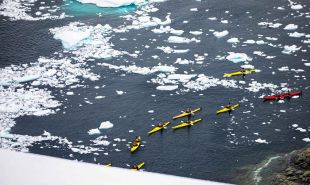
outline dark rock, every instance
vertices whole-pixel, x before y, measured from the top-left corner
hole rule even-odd
[[[308,170],[303,173],[303,177],[310,177],[310,170]]]
[[[309,185],[310,183],[310,147],[303,149],[292,153],[287,155],[285,158],[287,159],[286,162],[286,166],[283,170],[283,171],[276,174],[274,180],[274,184],[279,185]]]

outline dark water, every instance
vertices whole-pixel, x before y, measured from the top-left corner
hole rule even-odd
[[[89,63],[94,73],[102,75],[102,79],[94,82],[85,81],[86,87],[73,89],[75,96],[65,96],[57,89],[52,89],[56,98],[62,101],[63,105],[57,114],[43,117],[26,116],[18,118],[16,126],[12,129],[12,133],[26,135],[40,135],[45,130],[56,136],[66,137],[75,144],[81,139],[86,146],[98,136],[87,134],[88,130],[98,127],[102,121],[110,120],[115,126],[111,129],[105,130],[102,134],[108,136],[108,140],[115,138],[124,138],[129,142],[137,135],[141,135],[145,145],[131,155],[125,142],[116,143],[115,147],[111,145],[105,147],[110,155],[74,154],[72,158],[93,163],[113,163],[113,166],[128,168],[125,164],[134,164],[141,161],[146,163],[145,170],[155,172],[233,183],[241,183],[233,181],[237,169],[247,165],[255,164],[275,154],[289,152],[307,145],[301,139],[309,136],[309,131],[302,133],[291,128],[292,123],[308,130],[309,109],[309,92],[310,82],[301,78],[294,78],[295,72],[281,72],[276,69],[285,66],[306,71],[300,74],[308,78],[309,68],[304,65],[301,59],[309,59],[309,52],[297,52],[291,55],[281,54],[282,49],[257,44],[244,46],[239,43],[235,49],[225,41],[231,37],[242,38],[242,42],[248,39],[259,40],[258,35],[280,38],[274,44],[303,46],[303,49],[309,49],[309,45],[303,44],[300,38],[290,38],[282,27],[290,23],[299,25],[298,32],[309,34],[309,20],[304,17],[293,17],[296,11],[289,8],[288,1],[251,0],[243,1],[210,0],[200,2],[192,1],[168,1],[155,5],[160,10],[152,15],[163,19],[171,11],[172,28],[185,30],[183,37],[193,38],[188,32],[202,29],[203,33],[200,37],[201,43],[181,44],[179,48],[189,48],[190,52],[183,54],[166,54],[154,48],[158,46],[175,46],[165,41],[170,34],[161,34],[155,35],[147,28],[114,35],[111,41],[115,45],[114,49],[123,50],[133,53],[136,49],[143,52],[136,60],[126,56],[111,59],[107,61],[98,59]],[[240,65],[226,61],[218,61],[214,58],[232,51],[246,53],[253,58],[251,64],[262,71],[247,77],[244,81],[249,82],[253,79],[261,83],[266,82],[275,84],[288,83],[291,88],[303,89],[304,96],[281,104],[264,102],[258,97],[270,91],[250,92],[243,89],[230,89],[219,86],[198,92],[185,92],[178,94],[174,92],[156,91],[156,85],[147,82],[157,74],[147,75],[127,74],[122,77],[123,72],[116,72],[103,67],[98,67],[95,63],[104,62],[119,65],[128,61],[139,66],[154,66],[161,62],[165,64],[173,64],[177,58],[192,59],[194,54],[209,53],[203,65],[178,65],[179,72],[192,70],[196,73],[222,78],[223,72],[239,70]],[[73,21],[79,21],[91,25],[102,24],[119,25],[123,23],[117,14],[110,14],[100,17],[89,14],[61,20],[32,21],[8,21],[1,17],[0,30],[1,49],[0,54],[0,66],[33,62],[41,56],[49,56],[62,49],[61,43],[53,39],[48,29],[65,25]],[[204,118],[202,122],[192,127],[174,131],[170,128],[162,132],[147,136],[152,124],[170,119],[188,106],[193,107],[202,107],[202,111],[196,114],[195,118]],[[29,151],[35,153],[72,159],[69,155],[73,152],[65,147],[53,148],[53,142],[36,143]],[[232,114],[215,115],[215,111],[229,101],[233,103],[242,100],[245,96],[247,100]],[[278,29],[269,29],[258,26],[257,22],[273,22],[274,19],[284,25]],[[230,34],[223,39],[216,39],[208,29],[219,31],[229,30]],[[271,60],[252,54],[255,51],[263,51],[268,55],[277,56]],[[223,24],[218,21],[210,21],[209,17],[223,18],[233,23]],[[302,0],[300,4],[307,5],[301,12],[309,12],[310,3],[306,0]],[[262,144],[253,142],[258,138],[266,139],[270,144]],[[114,90],[126,91],[124,95],[118,96]],[[285,11],[275,10],[279,6],[285,6]],[[199,12],[192,12],[188,9],[198,7]],[[86,104],[83,98],[88,98],[93,104]],[[105,95],[104,99],[94,99],[99,95]],[[159,59],[153,59],[151,55],[159,55]],[[118,39],[123,37],[129,39],[125,42]],[[155,114],[149,114],[147,110],[154,110]],[[143,46],[147,44],[151,49],[146,50]],[[94,87],[103,85],[104,88],[94,89]],[[183,24],[182,20],[188,20],[189,24]],[[158,41],[149,42],[156,36]],[[173,121],[173,126],[181,121]],[[270,120],[270,124],[261,124]],[[248,115],[242,112],[251,111]],[[286,109],[286,113],[278,112]],[[271,75],[274,70],[277,75]],[[134,129],[133,133],[127,132]],[[115,148],[122,150],[117,152]],[[257,132],[259,136],[253,135]]]

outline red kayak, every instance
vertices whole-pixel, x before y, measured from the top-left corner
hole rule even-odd
[[[262,98],[266,101],[271,100],[279,100],[293,97],[294,96],[298,96],[302,95],[302,91],[295,91],[297,92],[284,93],[279,95],[265,96]]]

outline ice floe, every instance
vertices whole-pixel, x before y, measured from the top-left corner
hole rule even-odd
[[[122,95],[126,92],[120,90],[116,90],[117,95]]]
[[[157,90],[166,91],[172,91],[178,89],[178,85],[165,85],[161,86],[157,86],[156,88]]]
[[[291,5],[291,9],[295,10],[299,10],[303,8],[304,7],[300,4],[295,4],[297,5]]]
[[[289,54],[287,55],[294,53],[302,48],[300,47],[295,46],[297,45],[290,45],[292,46],[286,45],[285,45],[283,50],[282,53],[285,54]]]
[[[77,22],[73,22],[66,26],[50,29],[50,31],[54,36],[55,39],[60,39],[64,47],[68,49],[72,49],[72,54],[76,55],[80,60],[84,60],[88,58],[102,58],[107,59],[125,54],[130,55],[128,52],[115,50],[112,48],[113,44],[110,41],[111,36],[110,35],[113,31],[112,27],[107,24],[105,25],[98,24],[95,26],[86,26],[85,24]],[[72,37],[69,36],[73,33],[74,36]]]
[[[303,138],[302,140],[306,142],[310,142],[310,138]]]
[[[176,30],[172,28],[169,26],[160,26],[160,28],[151,29],[153,30],[151,31],[157,34],[168,33],[170,33],[176,35],[181,35],[185,32],[182,30]]]
[[[204,32],[200,31],[191,31],[188,33],[195,35],[200,35]]]
[[[289,33],[289,37],[298,38],[305,36],[305,33],[293,32],[295,33]]]
[[[240,42],[238,38],[231,38],[226,41],[229,43],[235,44]]]
[[[285,26],[284,29],[285,30],[296,30],[298,27],[298,25],[293,24],[289,24]]]
[[[125,65],[118,66],[106,63],[100,63],[97,65],[108,67],[111,69],[120,70],[125,71],[129,73],[134,73],[144,75],[146,75],[158,72],[170,73],[174,73],[177,69],[176,67],[172,66],[161,65],[152,67],[153,68],[145,67],[139,67],[135,65],[127,66],[123,66]]]
[[[260,143],[268,144],[268,142],[264,139],[259,138],[255,140],[255,142]]]
[[[88,132],[89,135],[96,135],[101,133],[99,129],[97,128],[93,128],[95,129],[90,129]]]
[[[252,58],[248,57],[247,54],[243,53],[241,53],[227,52],[230,54],[225,58],[228,60],[234,63],[244,62],[248,61],[252,61]]]
[[[97,137],[95,140],[91,140],[94,144],[95,145],[101,145],[106,146],[110,145],[111,141],[110,143],[105,136],[101,136]]]
[[[105,121],[101,123],[99,129],[108,129],[113,127],[113,124],[109,121]]]
[[[185,59],[177,58],[176,62],[174,63],[183,65],[190,64],[194,64],[194,61],[189,60]]]
[[[173,43],[186,43],[195,42],[197,43],[201,41],[199,40],[194,38],[190,39],[184,37],[176,36],[169,36],[168,41],[168,42]]]
[[[226,30],[219,32],[217,31],[213,32],[213,35],[218,38],[221,38],[226,36],[230,33]]]
[[[175,54],[185,53],[189,52],[189,49],[174,49],[168,46],[167,47],[163,46],[159,47],[156,48],[160,50],[161,50],[165,53],[169,53],[167,54],[172,53],[177,53]]]

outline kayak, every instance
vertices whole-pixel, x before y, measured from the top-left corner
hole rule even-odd
[[[162,129],[170,124],[170,122],[166,122],[162,124],[164,125],[161,127],[157,126],[152,129],[152,130],[147,133],[150,134],[151,134],[158,131],[162,130]]]
[[[146,163],[143,162],[137,165],[138,168],[137,169],[133,167],[132,166],[132,170],[136,171],[141,169],[144,165]]]
[[[278,95],[265,96],[263,97],[264,101],[280,100],[281,99],[290,98],[294,96],[298,96],[302,95],[302,91],[295,91],[297,92],[285,93]]]
[[[104,165],[106,166],[112,166],[112,164],[110,163],[106,164]]]
[[[223,113],[233,110],[241,104],[236,104],[232,106],[231,107],[230,109],[225,107],[225,108],[220,109],[215,113],[218,114]]]
[[[203,120],[201,119],[203,118],[200,118],[189,122],[188,124],[188,122],[184,122],[180,124],[173,127],[171,128],[176,129],[181,128],[193,125]]]
[[[138,149],[141,143],[141,137],[140,136],[138,137],[139,141],[136,146],[131,145],[130,151],[133,152]]]
[[[184,112],[181,114],[173,117],[173,119],[177,119],[180,118],[185,117],[192,113],[195,113],[201,110],[201,108],[197,108],[192,111],[191,112],[191,113]]]
[[[224,73],[224,76],[222,77],[228,77],[237,76],[245,74],[249,74],[254,73],[257,71],[254,69],[250,69],[252,70],[245,70],[245,72],[240,71],[229,73]]]

